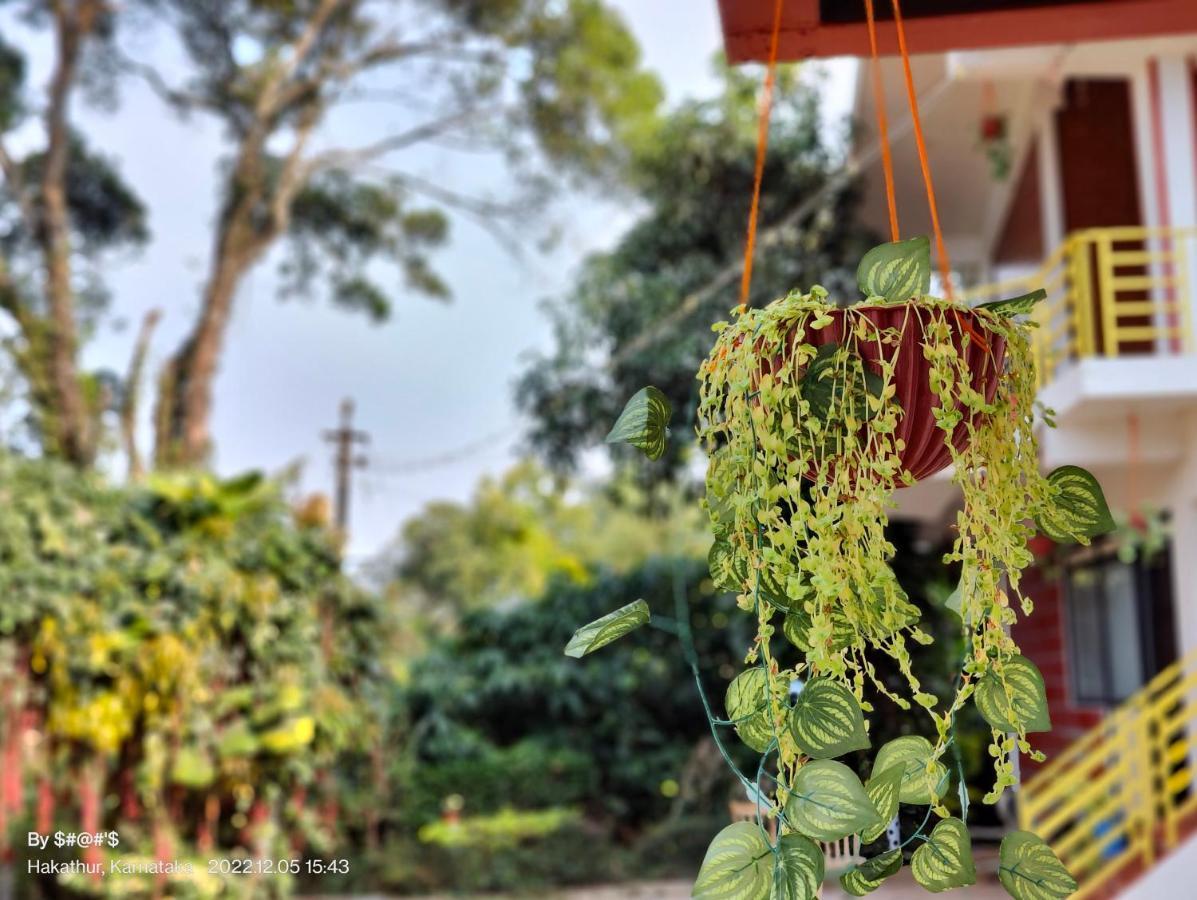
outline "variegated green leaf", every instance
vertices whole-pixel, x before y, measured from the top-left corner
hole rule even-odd
[[[801,382],[802,397],[808,402],[811,415],[825,423],[834,415],[838,421],[850,417],[860,420],[871,418],[871,411],[866,399],[868,395],[880,397],[884,386],[881,378],[864,364],[858,355],[850,351],[840,353],[841,345],[832,341],[818,347],[816,356],[809,364]]]
[[[753,667],[739,674],[729,685],[725,695],[725,706],[728,719],[736,723],[735,730],[745,744],[758,752],[764,752],[774,738],[774,730],[768,700],[768,675],[759,667]]]
[[[930,289],[931,272],[930,241],[925,235],[907,240],[879,245],[868,251],[862,259],[857,271],[857,282],[862,293],[871,298],[881,298],[890,302],[899,302],[927,294]]]
[[[749,822],[739,822],[722,829],[709,846],[690,896],[696,900],[767,900],[771,889],[774,863],[772,851],[757,825]]]
[[[1024,831],[1015,831],[1007,835],[1002,841],[999,857],[999,879],[1006,891],[1016,900],[1059,900],[1069,896],[1077,890],[1078,884],[1046,843],[1035,834]]]
[[[790,732],[798,748],[808,756],[818,759],[834,758],[855,750],[867,748],[870,743],[864,727],[863,713],[859,702],[852,692],[833,678],[815,678],[806,684],[798,696],[789,718]]]
[[[979,711],[989,725],[1002,731],[1019,731],[1021,726],[1027,733],[1050,731],[1051,725],[1043,677],[1035,664],[1021,655],[1014,655],[1003,662],[1001,675],[991,670],[985,674],[977,684],[974,700]]]
[[[731,544],[727,540],[717,539],[711,546],[708,556],[709,570],[715,586],[722,590],[739,593],[744,590],[748,578],[747,565],[743,560],[738,559]]]
[[[923,844],[915,850],[911,860],[911,871],[916,882],[929,892],[942,892],[953,888],[976,884],[976,874],[968,831],[964,822],[956,818],[948,818],[937,824]]]
[[[1009,317],[1030,313],[1036,305],[1047,297],[1047,290],[1039,289],[1016,297],[980,304],[977,308],[986,310]]]
[[[863,842],[869,843],[879,838],[898,811],[900,793],[905,766],[899,761],[878,774],[873,775],[865,785],[865,789],[879,816],[878,825],[861,832],[860,836]]]
[[[902,865],[902,850],[894,849],[866,861],[844,873],[840,878],[841,887],[850,895],[859,897],[864,896],[876,889],[888,878],[897,873]]]
[[[794,833],[781,835],[773,875],[773,885],[769,900],[813,900],[823,880],[825,872],[824,855],[820,847],[807,837]]]
[[[872,775],[875,776],[898,764],[903,766],[902,782],[899,793],[899,802],[920,805],[931,803],[947,785],[947,771],[943,764],[936,761],[928,772],[928,764],[933,754],[933,747],[927,739],[920,736],[911,735],[897,738],[885,744],[878,752],[873,764]]]
[[[640,390],[628,401],[613,427],[604,440],[608,443],[627,443],[640,449],[653,461],[663,456],[669,431],[668,426],[672,412],[670,402],[657,387],[649,386]]]
[[[797,773],[785,810],[787,821],[800,832],[818,840],[836,840],[858,832],[875,824],[877,814],[857,776],[845,765],[829,760],[816,760],[807,763]]]
[[[808,636],[812,623],[811,617],[802,607],[796,607],[787,612],[782,627],[784,636],[795,646],[806,653],[811,649]],[[834,652],[845,649],[852,644],[856,637],[856,631],[846,616],[836,610],[832,614],[832,641],[830,650]]]
[[[628,633],[650,621],[650,609],[644,600],[637,600],[576,630],[564,651],[565,655],[580,658],[622,637]]]
[[[1040,530],[1058,544],[1091,538],[1112,531],[1115,525],[1101,487],[1092,474],[1079,466],[1063,466],[1053,471],[1047,478],[1051,496],[1037,515],[1036,522]]]

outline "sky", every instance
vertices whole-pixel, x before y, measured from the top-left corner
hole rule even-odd
[[[454,295],[447,305],[402,294],[394,299],[395,316],[381,327],[312,299],[279,301],[273,258],[258,266],[246,281],[235,305],[215,392],[215,467],[224,475],[255,468],[272,472],[301,461],[303,492],[332,492],[331,448],[321,440],[321,430],[334,426],[342,397],[356,401],[356,426],[370,433],[366,467],[354,473],[349,550],[350,563],[365,562],[392,541],[402,521],[433,499],[467,499],[480,477],[501,472],[517,459],[522,438],[511,387],[531,351],[549,346],[550,331],[540,302],[564,292],[585,255],[612,246],[635,212],[591,195],[571,196],[561,242],[548,254],[533,249],[517,259],[470,221],[455,219],[450,244],[433,259]],[[115,158],[148,207],[152,242],[135,256],[116,261],[107,272],[123,327],[105,326],[86,350],[85,362],[125,371],[138,322],[149,308],[165,311],[146,370],[154,374],[193,321],[208,260],[216,198],[216,169],[225,147],[218,125],[197,115],[181,121],[143,84],[125,83],[117,112],[77,104],[74,115],[94,147]],[[661,76],[670,103],[716,91],[710,63],[721,42],[715,0],[686,3],[683,16],[676,0],[613,0],[642,46],[646,64]],[[456,179],[502,187],[502,168],[445,149],[426,149],[407,159],[413,172],[451,184]],[[328,124],[340,144],[366,143],[401,123],[398,110],[349,107]],[[50,53],[44,38],[26,32],[9,19],[0,19],[10,40],[19,39],[32,60],[31,84],[44,84]],[[850,67],[833,62],[828,107],[832,115],[845,111],[851,87]],[[146,39],[127,48],[168,71],[179,65],[170,48]]]

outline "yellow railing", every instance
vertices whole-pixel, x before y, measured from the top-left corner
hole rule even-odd
[[[1034,336],[1033,348],[1040,386],[1052,381],[1064,361],[1095,356],[1161,355],[1191,353],[1194,349],[1191,311],[1194,300],[1189,272],[1197,262],[1197,228],[1118,227],[1074,231],[1034,274],[967,290],[964,297],[972,304],[1025,294],[1040,288],[1047,291],[1047,300],[1037,306],[1034,317],[1039,327]]]
[[[1166,669],[1091,730],[1054,758],[1022,786],[1019,795],[1019,827],[1034,832],[1048,842],[1081,885],[1073,900],[1100,894],[1121,872],[1149,869],[1158,857],[1176,846],[1192,814],[1197,811],[1197,787],[1194,783],[1196,745],[1190,734],[1197,725],[1197,654],[1196,650]]]

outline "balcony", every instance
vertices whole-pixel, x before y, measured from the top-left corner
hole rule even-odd
[[[966,301],[975,303],[1015,296],[1041,288],[1047,291],[1047,299],[1036,308],[1033,350],[1040,387],[1044,388],[1065,373],[1070,363],[1092,359],[1133,359],[1186,356],[1194,352],[1192,320],[1194,297],[1190,273],[1197,264],[1197,228],[1118,227],[1075,231],[1033,274],[965,291]]]

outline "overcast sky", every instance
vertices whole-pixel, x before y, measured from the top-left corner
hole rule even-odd
[[[562,243],[550,255],[532,251],[518,262],[469,221],[455,220],[451,244],[434,261],[453,289],[453,302],[441,305],[415,296],[396,298],[394,319],[380,327],[316,301],[279,302],[272,261],[259,266],[246,282],[236,304],[216,391],[214,430],[218,471],[229,474],[253,467],[274,471],[296,460],[305,460],[303,486],[307,491],[331,490],[330,450],[320,439],[321,429],[334,425],[341,397],[355,398],[358,426],[372,434],[368,467],[355,475],[350,556],[360,562],[393,538],[401,520],[433,498],[467,498],[480,475],[501,471],[513,462],[521,436],[510,389],[528,351],[548,345],[549,333],[539,302],[564,290],[584,255],[610,245],[628,224],[629,210],[586,197],[573,199]],[[110,270],[116,311],[128,321],[126,329],[106,328],[87,349],[87,363],[125,369],[136,325],[146,310],[160,306],[165,312],[147,371],[155,372],[194,317],[208,257],[215,202],[215,170],[225,148],[217,124],[199,116],[180,122],[147,88],[130,83],[122,88],[119,111],[111,115],[79,105],[76,117],[94,147],[115,158],[149,208],[153,241],[144,251]],[[720,44],[715,0],[679,4],[676,0],[613,0],[639,39],[648,65],[662,76],[670,101],[712,94],[711,60]],[[477,157],[428,148],[409,168],[442,181],[502,179],[501,168],[481,169]],[[376,106],[346,109],[331,126],[341,144],[365,143],[402,122],[401,112]],[[48,45],[0,18],[11,40],[15,30],[33,58],[33,84],[44,84]],[[842,64],[831,81],[832,109],[843,111],[851,80]],[[171,69],[170,48],[145,45],[135,48]],[[447,456],[452,460],[413,469],[408,463]]]

